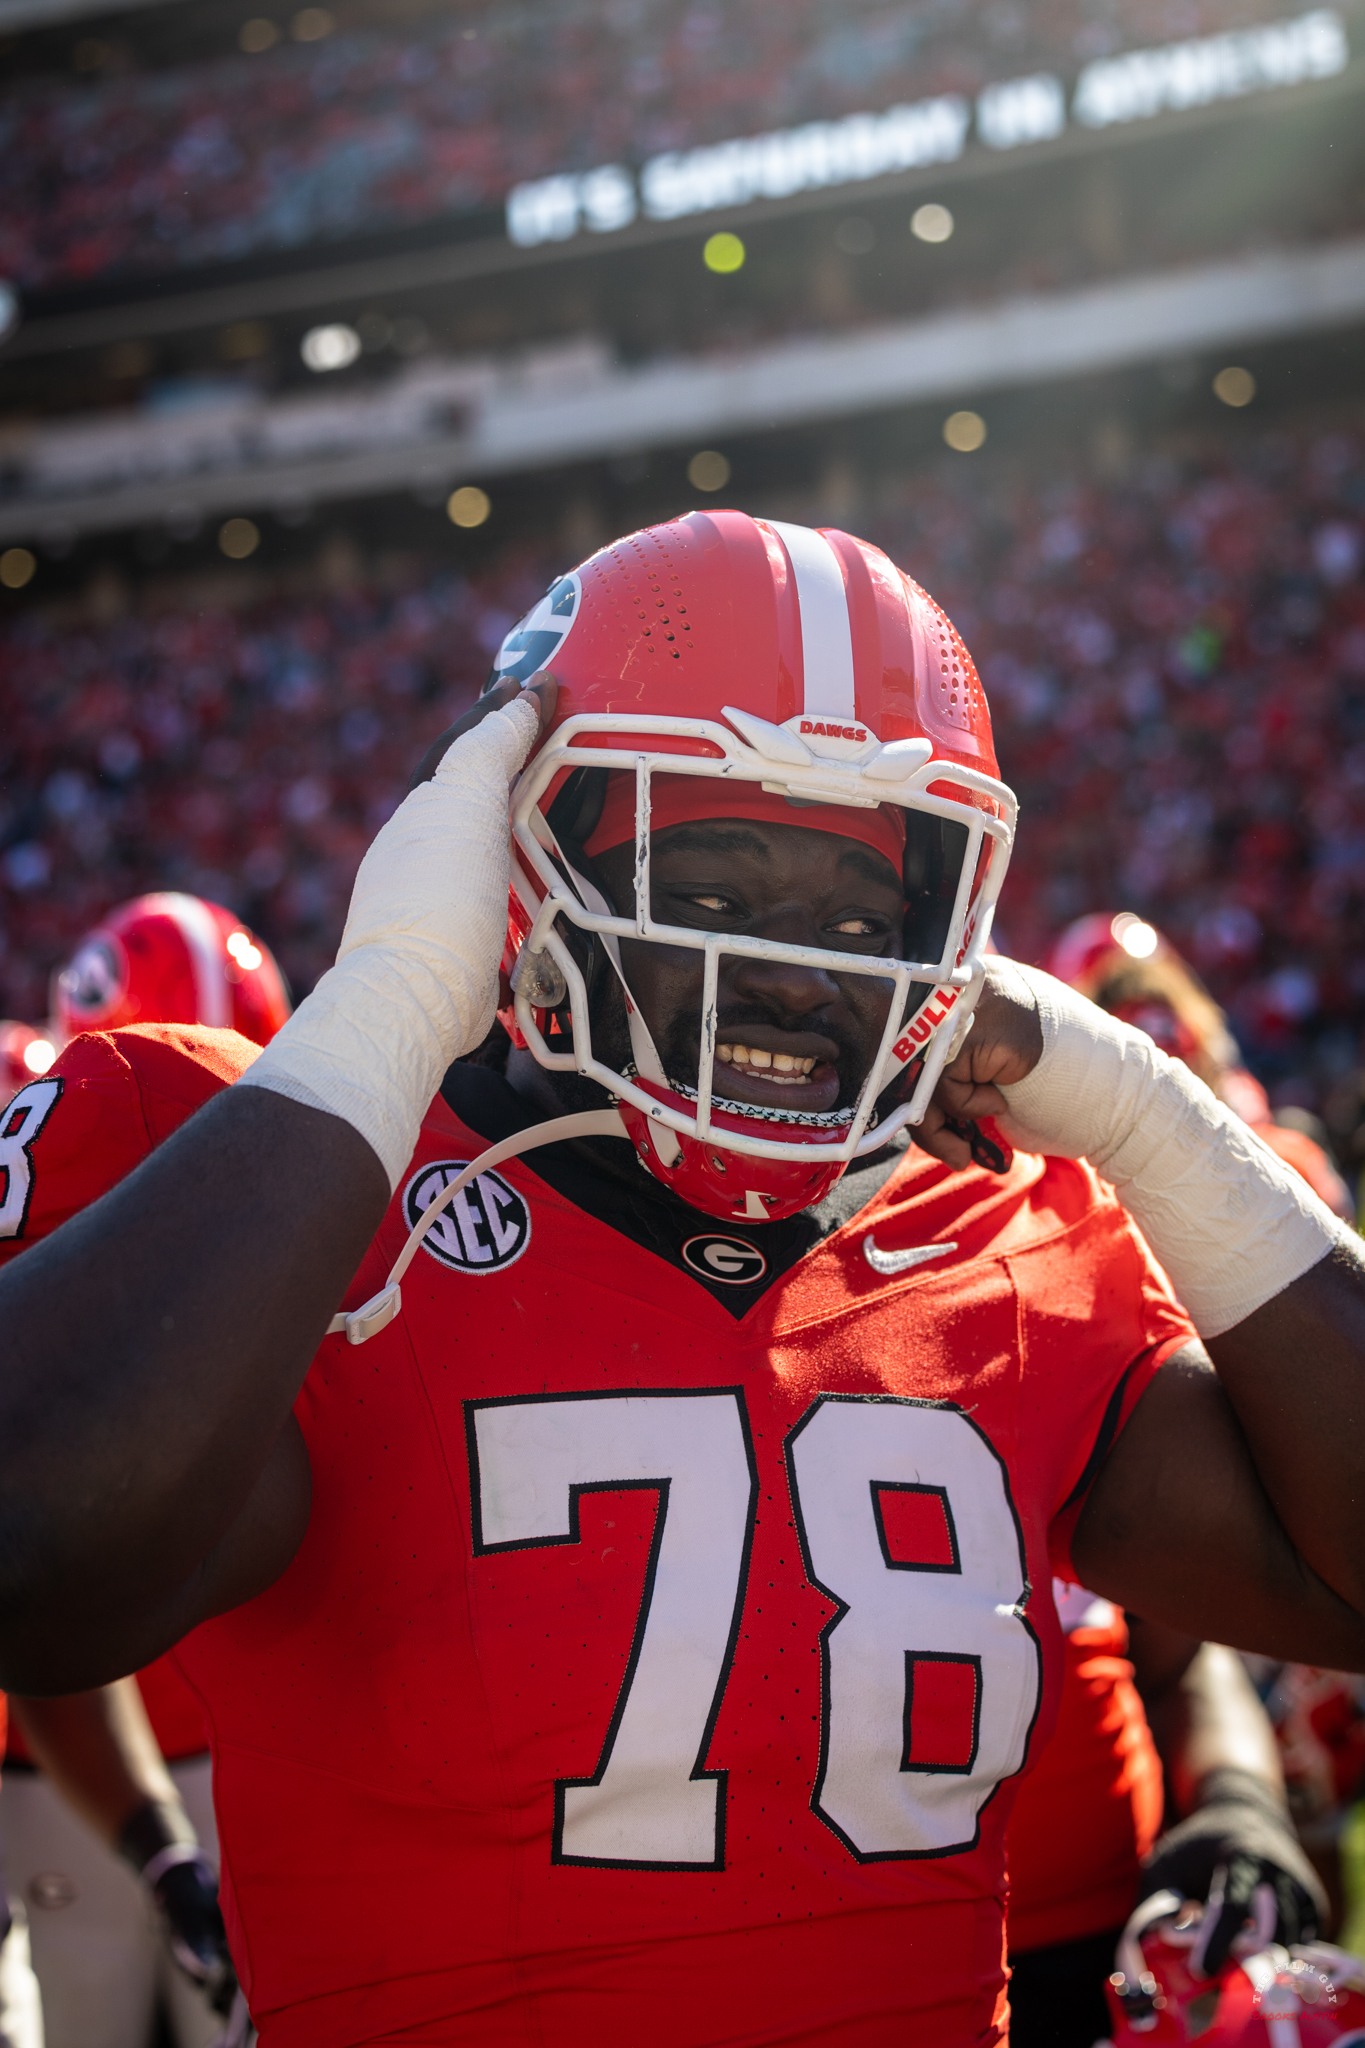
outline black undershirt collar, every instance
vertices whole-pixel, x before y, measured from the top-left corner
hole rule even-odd
[[[903,1161],[906,1145],[896,1142],[852,1165],[821,1202],[783,1221],[760,1223],[719,1221],[694,1208],[649,1174],[626,1139],[601,1138],[564,1142],[539,1149],[518,1162],[577,1207],[683,1273],[738,1321],[800,1260],[870,1203]],[[446,1074],[440,1093],[459,1121],[492,1144],[545,1120],[537,1108],[492,1069],[456,1062]],[[717,1265],[741,1276],[752,1269],[754,1279],[711,1277],[707,1269]]]

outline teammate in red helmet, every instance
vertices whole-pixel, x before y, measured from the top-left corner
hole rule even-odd
[[[267,2048],[393,2042],[956,2044],[1002,2037],[1004,1833],[1014,1783],[1052,1726],[1060,1667],[1054,1568],[1202,1635],[1214,1610],[1254,1641],[1365,1657],[1352,1436],[1314,1422],[1358,1393],[1365,1280],[1337,1225],[1265,1152],[1238,1166],[1236,1245],[1226,1204],[1229,1120],[1140,1039],[1044,977],[982,958],[1015,818],[972,662],[941,612],[881,554],[850,537],[710,512],[628,537],[561,579],[500,649],[495,687],[446,738],[361,865],[336,966],[253,1062],[218,1038],[140,1027],[81,1042],[33,1090],[11,1145],[15,1253],[0,1298],[16,1361],[0,1382],[0,1677],[48,1686],[87,1682],[173,1642],[210,1718],[233,1947]],[[486,1043],[499,1001],[522,1039],[499,1074]],[[1150,1229],[1188,1314],[1101,1173]],[[1288,1354],[1304,1395],[1287,1420],[1278,1397]],[[1202,1360],[1191,1314],[1216,1349],[1221,1385]],[[1134,1134],[1172,1129],[1158,1162]]]
[[[31,1919],[31,1946],[41,1992],[48,2048],[141,2048],[162,2003],[177,2048],[201,2048],[220,2033],[233,1984],[216,1897],[216,1848],[206,1736],[200,1703],[168,1656],[139,1673],[142,1700],[124,1688],[100,1688],[64,1700],[13,1699],[0,1830],[9,1884],[21,1895],[55,1900]],[[286,985],[267,947],[227,908],[185,894],[162,891],[123,903],[82,940],[52,983],[53,1034],[57,1042],[137,1023],[181,1023],[229,1029],[263,1045],[290,1013]],[[50,1069],[56,1046],[36,1031],[16,1025],[11,1042],[20,1056],[6,1097]],[[158,1913],[147,1911],[149,1885]]]
[[[226,907],[179,892],[155,892],[121,904],[83,939],[53,982],[52,1021],[63,1044],[84,1030],[106,1031],[139,1023],[188,1022],[235,1031],[263,1046],[289,1017],[291,1004],[283,976],[268,947]]]
[[[1114,1941],[1140,1889],[1159,1890],[1178,1874],[1182,1893],[1202,1900],[1213,1882],[1225,1897],[1227,1872],[1236,1864],[1243,1897],[1218,1928],[1204,1928],[1213,1971],[1222,1967],[1252,1887],[1271,1885],[1279,1908],[1269,1932],[1286,1944],[1320,1929],[1328,1897],[1295,1836],[1271,1726],[1238,1659],[1123,1612],[1078,1586],[1057,1586],[1056,1597],[1068,1643],[1058,1733],[1022,1789],[1010,1830],[1010,1939],[1016,2040],[1085,2048],[1105,2030],[1102,1984],[1113,1963]],[[1199,1075],[1346,1221],[1352,1214],[1348,1193],[1325,1154],[1303,1133],[1274,1125],[1261,1087],[1242,1068],[1224,1015],[1161,931],[1135,914],[1103,912],[1077,919],[1057,940],[1047,961],[1051,972],[1136,1028]],[[1170,1831],[1159,1844],[1165,1785],[1171,1790]]]

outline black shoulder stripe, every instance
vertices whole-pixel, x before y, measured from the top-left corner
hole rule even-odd
[[[1062,1513],[1077,1503],[1090,1488],[1116,1437],[1126,1388],[1134,1371],[1151,1353],[1150,1348],[1131,1362],[1115,1385],[1105,1409],[1094,1445],[1078,1480],[1057,1513]]]

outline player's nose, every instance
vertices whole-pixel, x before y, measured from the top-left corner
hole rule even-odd
[[[758,1002],[789,1017],[805,1016],[838,1002],[840,990],[832,975],[825,969],[780,958],[746,955],[733,957],[728,979],[736,1001]],[[765,921],[756,935],[782,944],[814,947],[820,945],[820,935],[812,922],[797,915]]]

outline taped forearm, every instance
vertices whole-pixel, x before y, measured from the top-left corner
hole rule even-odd
[[[1022,1148],[1088,1160],[1114,1187],[1146,1235],[1202,1336],[1212,1338],[1231,1328],[1305,1273],[1349,1233],[1295,1172],[1275,1155],[1181,1063],[1161,1052],[1146,1035],[1118,1021],[1038,970],[1014,966],[1037,1005],[1045,1049],[1032,1074],[1002,1089],[1010,1107],[1004,1130]]]
[[[420,1122],[450,1063],[485,1036],[495,1013],[498,968],[505,934],[510,866],[507,801],[510,784],[539,731],[537,699],[523,695],[453,742],[431,780],[412,791],[373,842],[360,866],[337,962],[237,1084],[264,1087],[347,1120],[370,1143],[395,1188],[412,1151]]]

